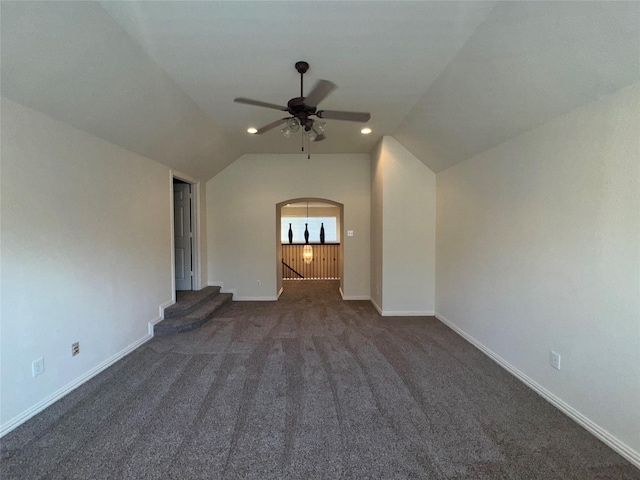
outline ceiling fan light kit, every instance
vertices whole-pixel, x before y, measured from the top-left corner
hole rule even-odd
[[[249,133],[260,135],[274,128],[281,126],[281,132],[287,139],[300,130],[303,132],[303,143],[305,138],[309,141],[321,141],[326,138],[324,134],[326,123],[317,119],[329,119],[365,123],[369,121],[371,115],[366,112],[358,112],[323,110],[317,110],[317,105],[338,87],[328,80],[319,80],[308,95],[304,97],[304,74],[309,70],[309,63],[300,61],[295,64],[296,69],[300,74],[300,96],[288,100],[287,107],[242,97],[235,98],[234,102],[288,112],[290,116],[282,118],[258,129],[248,129]]]

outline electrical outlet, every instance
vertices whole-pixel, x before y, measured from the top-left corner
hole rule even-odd
[[[349,237],[353,237],[354,235],[354,231],[352,230],[347,230],[347,236]]]
[[[561,366],[561,357],[558,353],[551,351],[550,354],[550,363],[552,367],[558,370],[560,370]]]
[[[76,342],[72,344],[72,356],[75,356],[79,354],[80,352],[79,342]]]
[[[261,287],[261,280],[257,280],[256,285],[257,283],[257,287]]]
[[[42,357],[32,362],[32,376],[35,377],[44,373],[44,360]]]

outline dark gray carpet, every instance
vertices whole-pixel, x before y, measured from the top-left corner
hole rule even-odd
[[[157,337],[2,439],[1,479],[338,479],[640,479],[639,471],[483,355],[434,318],[381,318],[369,302],[341,302],[335,282],[285,282],[285,292],[278,302],[238,302],[226,307],[202,329],[171,337]]]

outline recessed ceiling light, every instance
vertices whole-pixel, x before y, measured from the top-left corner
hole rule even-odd
[[[367,135],[371,133],[372,132],[371,128],[366,127],[361,130],[361,133]]]
[[[252,127],[251,127],[247,129],[247,132],[251,134],[256,134],[258,130],[256,128]]]

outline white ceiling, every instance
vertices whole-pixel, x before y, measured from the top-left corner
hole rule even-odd
[[[282,116],[278,111],[233,103],[233,98],[243,96],[283,105],[299,93],[299,78],[293,63],[303,59],[312,65],[305,79],[305,92],[320,78],[334,81],[340,87],[321,104],[323,109],[370,111],[373,135],[360,135],[361,124],[327,120],[326,141],[311,145],[314,153],[369,153],[382,135],[392,135],[434,171],[439,171],[584,104],[640,80],[640,2],[367,2],[278,2],[231,1],[225,2],[1,2],[2,91],[3,95],[119,145],[202,179],[210,178],[243,153],[292,153],[300,151],[300,139],[285,140],[276,129],[261,136],[246,134],[246,127],[264,125]]]

